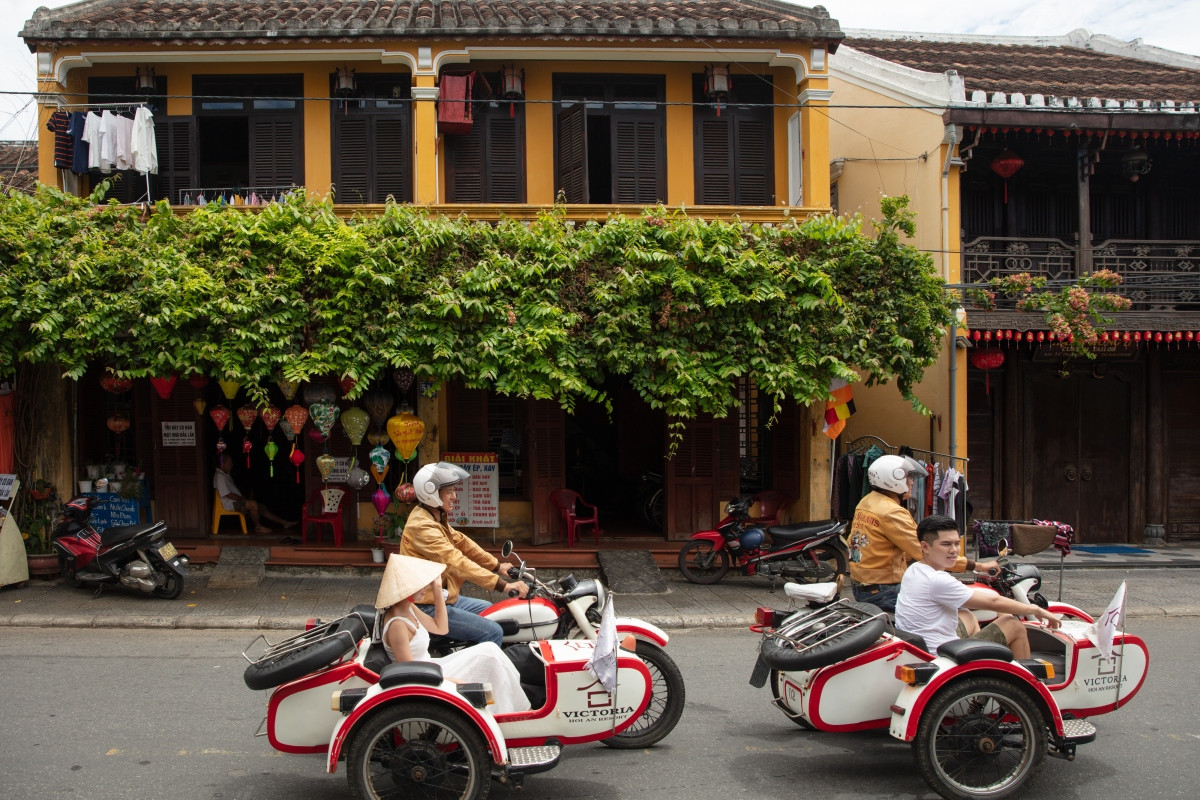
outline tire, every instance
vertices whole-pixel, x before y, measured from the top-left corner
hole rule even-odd
[[[1006,680],[981,676],[966,678],[941,691],[922,714],[913,748],[921,774],[931,787],[947,800],[1001,800],[1018,794],[1042,766],[1047,751],[1047,731],[1040,707],[1024,691]]]
[[[399,797],[409,800],[436,798],[440,800],[483,800],[491,789],[490,760],[484,739],[473,722],[443,705],[429,702],[407,702],[386,707],[362,722],[352,735],[346,751],[347,778],[353,796],[360,800]]]
[[[836,580],[838,575],[848,575],[849,571],[848,560],[840,548],[833,545],[822,545],[811,550],[811,555],[806,553],[799,556],[794,560],[802,565],[804,569],[803,575],[796,577],[789,575],[789,580],[802,584],[828,582]],[[815,564],[813,558],[817,559]]]
[[[152,590],[152,594],[156,597],[167,599],[174,599],[180,596],[184,587],[184,578],[175,572],[170,570],[164,570],[162,573],[164,577],[164,584]]]
[[[73,588],[79,588],[84,584],[76,576],[76,570],[68,566],[68,561],[66,557],[60,554],[58,558],[61,576],[64,582],[69,586]]]
[[[693,540],[684,545],[679,552],[678,567],[685,578],[692,583],[706,585],[718,583],[729,570],[730,562],[728,551],[724,548],[715,551],[713,542],[706,540]]]
[[[811,670],[836,663],[859,653],[873,645],[886,630],[888,623],[885,617],[874,617],[855,627],[850,627],[859,620],[847,616],[830,624],[825,638],[815,642],[805,651],[797,652],[789,642],[775,638],[764,638],[760,652],[765,662],[774,669],[791,672]]]
[[[338,636],[327,633],[307,643],[297,642],[295,649],[261,659],[247,667],[244,673],[244,680],[248,688],[255,690],[273,688],[317,670],[344,657],[353,650],[366,633],[365,626],[357,616],[343,618],[337,628]]]
[[[636,644],[636,655],[645,662],[651,677],[651,687],[652,695],[645,711],[631,726],[621,733],[603,740],[603,744],[616,749],[637,749],[652,746],[670,734],[680,719],[685,703],[685,687],[682,674],[673,660],[662,648],[652,643],[639,640]]]
[[[780,681],[783,673],[777,670],[772,670],[769,679],[773,700],[780,701],[782,694]],[[806,730],[815,731],[816,729],[813,725],[806,720],[800,717],[795,717],[784,715],[802,729]]]

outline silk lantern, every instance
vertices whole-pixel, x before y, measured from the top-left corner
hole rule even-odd
[[[390,393],[382,390],[373,390],[363,395],[363,404],[370,415],[372,421],[380,430],[384,426],[393,404],[393,398]]]
[[[198,415],[203,415],[207,405],[206,401],[201,397],[194,399],[192,404]]]
[[[310,406],[314,404],[324,402],[333,403],[336,399],[332,388],[326,384],[309,382],[305,386],[302,393],[304,398],[304,402]]]
[[[277,380],[276,384],[287,402],[292,402],[299,388],[299,382],[291,380]]]
[[[278,452],[278,447],[276,443],[273,439],[269,439],[263,447],[263,449],[269,460],[269,471],[270,477],[274,477],[274,459]]]
[[[1011,177],[1024,166],[1025,162],[1021,157],[1009,149],[1005,149],[991,161],[990,166],[991,170],[1004,179],[1004,204],[1008,203],[1008,182]]]
[[[341,378],[339,382],[339,388],[343,396],[348,395],[353,389],[358,382],[354,379],[347,376]]]
[[[100,385],[104,390],[114,394],[121,394],[129,391],[132,387],[132,381],[127,378],[120,378],[110,372],[101,378]]]
[[[1004,351],[997,349],[976,349],[970,356],[971,365],[985,372],[985,394],[990,395],[990,371],[1003,365],[1005,358]]]
[[[292,443],[295,439],[295,433],[291,425],[288,420],[285,418],[280,420],[278,424],[285,435],[286,440]]]
[[[370,451],[369,456],[371,463],[371,472],[378,484],[382,484],[388,471],[391,454],[387,449],[381,446],[377,446]]]
[[[395,498],[402,503],[408,504],[415,502],[416,498],[415,488],[413,484],[408,481],[398,484],[394,493]]]
[[[281,419],[282,413],[275,405],[270,405],[259,413],[264,425],[270,433],[272,432]]]
[[[356,464],[349,471],[347,481],[349,486],[356,490],[364,488],[369,484],[370,480],[369,474]]]
[[[223,431],[231,416],[230,409],[220,404],[209,410],[210,417],[219,431]]]
[[[336,459],[331,455],[327,453],[323,453],[315,459],[315,463],[321,476],[323,482],[327,483],[331,474],[336,464]]]
[[[393,379],[402,395],[406,394],[411,387],[415,379],[415,374],[407,367],[396,369],[393,373]]]
[[[237,381],[225,379],[219,379],[218,383],[226,399],[232,401],[236,396],[240,388],[240,384]]]
[[[370,421],[370,416],[364,409],[353,407],[343,412],[340,417],[344,432],[354,446],[360,446]]]
[[[250,456],[252,449],[252,445],[247,436],[243,442],[242,450],[246,458],[246,465],[248,469],[250,466]]]
[[[309,406],[310,419],[323,438],[328,439],[333,425],[340,413],[340,409],[330,401],[318,401]]]
[[[367,441],[373,446],[382,446],[388,442],[389,438],[385,431],[381,429],[372,428],[372,429],[366,436]]]
[[[387,492],[380,488],[378,488],[372,496],[372,502],[379,515],[384,514],[390,504],[391,499]]]
[[[178,379],[176,375],[170,375],[159,377],[151,377],[150,381],[154,389],[161,399],[166,400],[170,398],[174,387]]]
[[[194,373],[187,379],[189,384],[196,390],[202,390],[209,384],[209,378],[202,374]]]
[[[284,417],[290,426],[293,436],[300,434],[309,417],[308,410],[297,404],[290,407],[283,412]]]
[[[304,462],[305,458],[303,451],[296,449],[295,444],[293,444],[289,459],[296,467],[296,483],[301,484],[300,465]]]
[[[250,468],[250,454],[252,447],[248,437],[250,430],[258,416],[257,410],[252,406],[247,404],[239,408],[236,413],[238,418],[244,429],[244,434],[243,451],[246,456],[246,467]]]
[[[425,429],[424,423],[415,415],[409,412],[403,412],[388,419],[387,428],[389,436],[396,449],[397,458],[406,462],[412,461],[416,454],[416,449],[423,437]]]

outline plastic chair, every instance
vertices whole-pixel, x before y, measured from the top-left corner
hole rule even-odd
[[[551,500],[559,510],[562,526],[560,533],[560,542],[565,534],[569,548],[574,546],[579,529],[589,525],[593,526],[597,546],[602,532],[598,520],[598,512],[596,506],[586,503],[578,493],[565,488],[553,490],[550,495]]]
[[[242,535],[248,534],[248,531],[244,514],[240,512],[232,510],[226,510],[222,504],[220,495],[218,490],[214,488],[214,498],[211,528],[211,534],[215,536],[218,532],[221,518],[227,516],[237,517],[240,523]]]
[[[331,526],[333,534],[334,546],[341,547],[343,543],[343,526],[340,505],[345,494],[345,490],[332,488],[314,491],[302,509],[301,526],[301,544],[306,543],[306,537],[309,524],[319,525],[326,524]],[[319,541],[320,534],[319,528],[315,535],[315,539]],[[311,513],[310,509],[318,509]]]
[[[783,491],[773,489],[760,492],[752,496],[752,504],[759,504],[759,516],[752,520],[756,523],[770,526],[779,524],[778,515],[780,510],[790,502],[789,496]]]

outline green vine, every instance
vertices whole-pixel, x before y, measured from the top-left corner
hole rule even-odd
[[[301,191],[256,213],[212,206],[177,215],[163,203],[139,217],[139,208],[100,203],[104,186],[92,198],[76,198],[42,186],[35,194],[0,194],[0,373],[10,374],[18,362],[51,363],[74,379],[98,361],[129,378],[197,372],[238,381],[262,402],[270,381],[329,375],[354,378],[359,392],[385,368],[409,366],[425,381],[456,381],[514,396],[556,399],[569,410],[580,398],[608,403],[602,387],[608,376],[623,376],[649,405],[677,419],[727,412],[736,405],[735,378],[749,377],[778,404],[785,396],[804,403],[824,400],[833,377],[877,383],[892,381],[921,410],[912,390],[938,355],[954,307],[928,257],[901,241],[914,227],[904,199],[887,199],[873,237],[862,232],[862,219],[825,216],[774,226],[703,220],[659,206],[643,215],[573,226],[556,206],[529,223],[510,219],[494,224],[435,216],[416,208],[391,204],[381,214],[341,220],[329,203],[306,200]]]

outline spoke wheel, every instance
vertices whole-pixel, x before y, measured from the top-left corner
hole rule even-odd
[[[716,551],[712,542],[707,540],[694,540],[684,545],[678,556],[678,566],[682,574],[688,581],[698,584],[714,584],[721,580],[729,570],[730,562],[728,551],[723,548]]]
[[[795,567],[791,568],[787,574],[788,579],[801,584],[831,582],[836,580],[838,575],[849,574],[848,560],[842,551],[835,546],[823,545],[814,549],[809,553],[802,554],[794,560],[797,565],[803,568],[803,572],[799,575],[795,574]]]
[[[350,740],[347,752],[347,777],[353,796],[361,800],[483,800],[490,790],[489,758],[484,740],[474,724],[455,711],[434,703],[412,702],[385,708],[363,723]]]
[[[672,731],[681,716],[685,701],[685,688],[682,674],[673,660],[663,649],[650,642],[638,641],[636,645],[636,654],[645,663],[651,678],[650,687],[652,694],[646,709],[634,724],[619,734],[602,740],[606,746],[621,749],[632,749],[648,747],[663,739]]]
[[[998,800],[1016,795],[1041,767],[1047,750],[1047,732],[1040,710],[1032,699],[1013,684],[996,678],[977,677],[966,679],[941,692],[922,715],[914,745],[915,755],[922,775],[932,788],[949,800]]]

